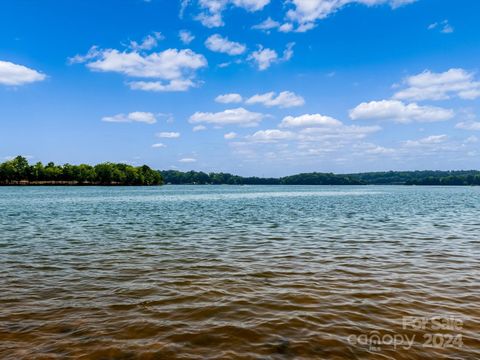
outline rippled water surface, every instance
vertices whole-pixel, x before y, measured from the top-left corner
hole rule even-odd
[[[165,186],[148,188],[112,188],[0,187],[0,359],[480,359],[480,188],[400,187]],[[458,326],[432,330],[432,315],[443,320],[454,318]],[[393,335],[415,339],[411,348],[388,342]],[[426,318],[427,325],[423,328],[405,322],[406,317]],[[435,335],[435,345],[429,346],[427,337]],[[371,341],[376,333],[382,341]],[[449,343],[449,336],[457,341]]]

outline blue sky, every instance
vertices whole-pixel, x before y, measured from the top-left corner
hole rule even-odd
[[[63,163],[96,163],[106,161],[146,164],[159,169],[222,171],[245,175],[276,176],[308,171],[354,172],[384,170],[449,169],[479,169],[480,141],[480,24],[478,20],[480,2],[472,0],[161,0],[42,0],[4,0],[0,6],[0,160],[22,153],[35,161]]]

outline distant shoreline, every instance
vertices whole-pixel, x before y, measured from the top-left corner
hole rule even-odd
[[[160,171],[152,169],[148,165],[136,166],[119,163],[102,163],[94,166],[85,164],[75,165],[57,165],[51,162],[44,166],[40,161],[31,166],[27,159],[21,156],[0,164],[0,186],[156,186],[165,184],[176,185],[408,185],[431,186],[480,186],[480,171],[474,170],[446,171],[395,171],[340,174],[315,172],[305,173],[275,178],[247,177],[235,175],[228,173],[207,173],[200,171],[191,171],[183,172],[175,170]]]
[[[168,183],[153,185],[133,185],[121,184],[83,183],[62,181],[46,182],[30,182],[22,181],[18,183],[0,183],[0,188],[3,187],[159,187],[167,185],[168,186],[202,186],[206,187],[211,186],[359,186],[363,187],[370,186],[398,186],[413,187],[417,186],[426,187],[476,187],[480,185],[472,184],[446,185],[438,184],[399,184],[389,183],[367,184],[279,184],[229,184],[225,183],[221,184],[203,183],[202,184],[188,183],[176,184]]]
[[[118,183],[108,183],[110,184],[102,183],[81,183],[74,181],[35,181],[31,182],[27,181],[20,181],[18,182],[4,183],[0,183],[0,187],[5,186],[5,187],[12,186],[39,186],[37,187],[46,186],[73,187],[90,187],[95,186],[108,187],[131,186],[147,186],[145,187],[160,186],[164,184],[160,184],[144,185],[146,184],[139,185],[131,184],[133,185]]]

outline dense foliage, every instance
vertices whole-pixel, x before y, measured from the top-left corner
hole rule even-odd
[[[44,166],[40,161],[31,166],[24,157],[18,156],[12,160],[0,164],[0,184],[16,184],[20,183],[35,184],[68,184],[91,185],[159,185],[163,183],[162,178],[158,171],[153,170],[145,165],[138,167],[124,164],[104,163],[93,166],[83,164],[79,165],[74,165],[66,164],[62,166],[55,164],[51,162]]]
[[[165,182],[171,184],[219,184],[242,185],[357,185],[362,184],[358,181],[347,176],[322,173],[315,173],[301,174],[279,178],[269,178],[247,177],[243,177],[226,173],[212,173],[208,174],[203,172],[197,172],[193,171],[185,172],[171,170],[161,172]]]
[[[472,170],[468,171],[398,171],[380,172],[353,174],[347,175],[362,182],[360,183],[375,185],[393,185],[397,184],[402,185],[480,185],[480,171],[475,171]]]
[[[260,184],[265,185],[275,185],[279,184],[278,179],[272,178],[244,177],[239,176],[226,173],[208,173],[194,171],[184,172],[173,170],[169,170],[167,171],[160,171],[162,177],[167,184],[209,184],[248,185]]]
[[[366,173],[339,175],[328,173],[306,173],[278,178],[243,177],[225,173],[209,173],[191,171],[186,172],[172,171],[162,171],[161,173],[165,183],[176,184],[215,184],[258,185],[262,184],[267,185],[480,185],[480,171],[408,171],[402,172],[398,171]]]

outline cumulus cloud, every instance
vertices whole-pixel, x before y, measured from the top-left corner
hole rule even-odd
[[[416,75],[408,77],[404,80],[404,84],[408,87],[397,92],[394,96],[395,99],[404,100],[414,100],[418,101],[425,100],[444,100],[456,96],[463,99],[472,100],[480,97],[480,82],[475,80],[475,74],[460,68],[453,68],[441,73],[435,73],[428,70]]]
[[[287,0],[283,1],[288,10],[285,16],[287,22],[281,24],[270,18],[252,28],[267,31],[276,27],[279,31],[288,32],[293,31],[300,32],[304,32],[314,28],[317,20],[323,19],[340,9],[350,4],[362,4],[367,6],[382,5],[388,4],[393,9],[412,3],[418,0]],[[269,0],[198,0],[197,2],[201,12],[195,17],[205,26],[211,28],[224,26],[223,16],[223,12],[231,7],[240,7],[250,12],[259,11],[265,8],[271,1]],[[190,1],[182,0],[183,4],[181,14]]]
[[[184,163],[193,163],[197,161],[195,158],[183,158],[179,160],[179,162]]]
[[[264,7],[270,3],[270,0],[232,0],[232,2],[235,6],[240,7],[252,12],[262,10]]]
[[[189,118],[189,122],[193,124],[200,123],[207,123],[220,126],[231,125],[237,125],[246,127],[257,126],[266,116],[265,114],[253,112],[247,110],[243,108],[237,108],[235,109],[230,109],[220,112],[215,113],[207,112],[196,112]]]
[[[409,140],[405,142],[404,141],[404,146],[409,147],[413,147],[426,146],[440,144],[445,142],[449,139],[447,135],[432,135],[418,140]]]
[[[106,122],[125,123],[129,123],[136,122],[150,124],[156,124],[157,120],[154,114],[150,112],[140,112],[136,111],[138,112],[133,112],[126,114],[121,113],[113,116],[107,116],[102,118],[102,121]]]
[[[179,37],[183,44],[184,43],[186,45],[190,44],[195,38],[195,37],[190,31],[186,30],[181,30],[179,33]]]
[[[281,25],[280,23],[274,20],[270,17],[268,17],[268,18],[261,23],[260,23],[256,25],[252,26],[252,29],[267,31],[272,29],[280,27]]]
[[[250,12],[253,12],[261,10],[270,3],[270,0],[198,0],[198,3],[201,10],[200,14],[195,18],[198,20],[205,26],[211,28],[220,27],[224,25],[222,14],[228,5],[239,7],[244,9]]]
[[[278,55],[276,51],[271,49],[265,48],[261,46],[257,50],[251,53],[248,59],[254,62],[259,70],[262,71],[267,69],[274,63],[278,61]]]
[[[278,95],[274,92],[270,92],[262,94],[257,94],[253,96],[246,100],[246,104],[262,104],[268,107],[274,107],[287,108],[301,106],[305,104],[304,98],[292,92],[288,91],[281,91]]]
[[[409,123],[414,121],[423,122],[432,122],[448,120],[454,116],[453,110],[430,106],[420,106],[415,103],[407,104],[397,100],[383,100],[379,101],[363,102],[349,112],[350,118],[353,120],[362,120],[366,119],[375,120],[389,120],[401,123]]]
[[[299,131],[300,139],[303,141],[308,141],[312,142],[330,140],[346,142],[365,138],[368,135],[380,131],[382,127],[376,126],[349,126],[342,124],[338,126],[324,126],[308,127]]]
[[[293,127],[286,129],[266,129],[257,131],[245,137],[243,141],[234,141],[229,143],[235,154],[244,159],[257,159],[261,157],[268,161],[274,160],[296,162],[303,158],[318,159],[323,156],[325,160],[337,161],[342,156],[350,158],[354,156],[367,154],[373,156],[391,154],[389,149],[373,145],[361,147],[361,151],[357,149],[364,143],[364,139],[370,135],[381,130],[380,126],[348,126],[340,123],[327,122],[328,126],[316,121],[313,123],[308,121],[309,127],[300,127],[300,129]]]
[[[216,102],[221,103],[227,104],[232,103],[239,103],[243,101],[243,99],[241,95],[236,93],[230,93],[228,94],[218,95],[215,99]]]
[[[268,129],[266,130],[261,130],[256,132],[252,135],[247,138],[251,140],[257,142],[274,142],[280,140],[290,140],[295,138],[295,133],[290,131],[286,131],[275,129]]]
[[[159,138],[167,138],[172,139],[181,137],[179,132],[160,132],[155,134],[155,136]]]
[[[131,78],[135,78],[154,79],[154,81],[135,81],[128,83],[132,89],[136,89],[150,91],[185,91],[196,84],[192,80],[195,76],[197,70],[207,66],[207,61],[203,55],[196,53],[189,49],[180,50],[176,49],[168,49],[160,52],[156,52],[149,54],[144,54],[137,51],[121,51],[114,49],[107,49],[103,50],[93,46],[85,56],[78,55],[70,59],[70,63],[85,63],[90,70],[100,72],[111,72],[118,73]]]
[[[289,130],[271,129],[257,131],[253,135],[247,136],[247,140],[254,142],[267,142],[290,141],[296,141],[303,146],[310,147],[306,144],[318,143],[332,141],[338,142],[335,146],[341,143],[346,143],[362,139],[371,134],[382,129],[377,126],[347,126],[339,122],[334,125],[332,124],[328,126],[320,126],[316,124],[312,127],[304,128],[298,131]]]
[[[296,43],[292,42],[287,44],[281,58],[278,54],[274,49],[264,48],[263,46],[259,45],[257,50],[251,53],[247,59],[251,61],[257,66],[258,70],[262,71],[268,69],[272,64],[290,60],[293,56],[293,48]]]
[[[205,42],[205,46],[212,51],[221,53],[225,53],[229,55],[234,56],[239,55],[245,52],[246,46],[242,44],[237,42],[229,41],[228,38],[220,36],[219,34],[214,34],[207,38]]]
[[[315,22],[325,18],[342,8],[350,4],[362,4],[368,6],[380,5],[387,4],[394,8],[415,2],[417,0],[291,0],[293,8],[288,10],[286,17],[292,22],[298,24],[296,31],[301,32],[307,31],[311,29],[315,26]]]
[[[46,75],[39,72],[35,70],[22,65],[15,64],[11,62],[5,61],[0,61],[0,84],[10,86],[19,86],[31,83],[42,81],[46,79]]]
[[[158,41],[164,39],[164,36],[159,32],[153,32],[153,33],[146,36],[141,42],[131,41],[129,45],[130,48],[137,51],[148,50],[150,50],[154,48],[158,45]]]
[[[283,119],[280,126],[285,128],[290,127],[303,127],[326,126],[340,126],[343,124],[340,121],[331,117],[319,114],[306,114],[296,117],[288,116]]]
[[[464,121],[466,122],[461,122],[457,123],[455,127],[458,129],[474,131],[480,131],[480,122],[472,121]]]
[[[238,135],[234,132],[231,132],[224,134],[224,138],[228,140],[235,139],[237,136]]]

